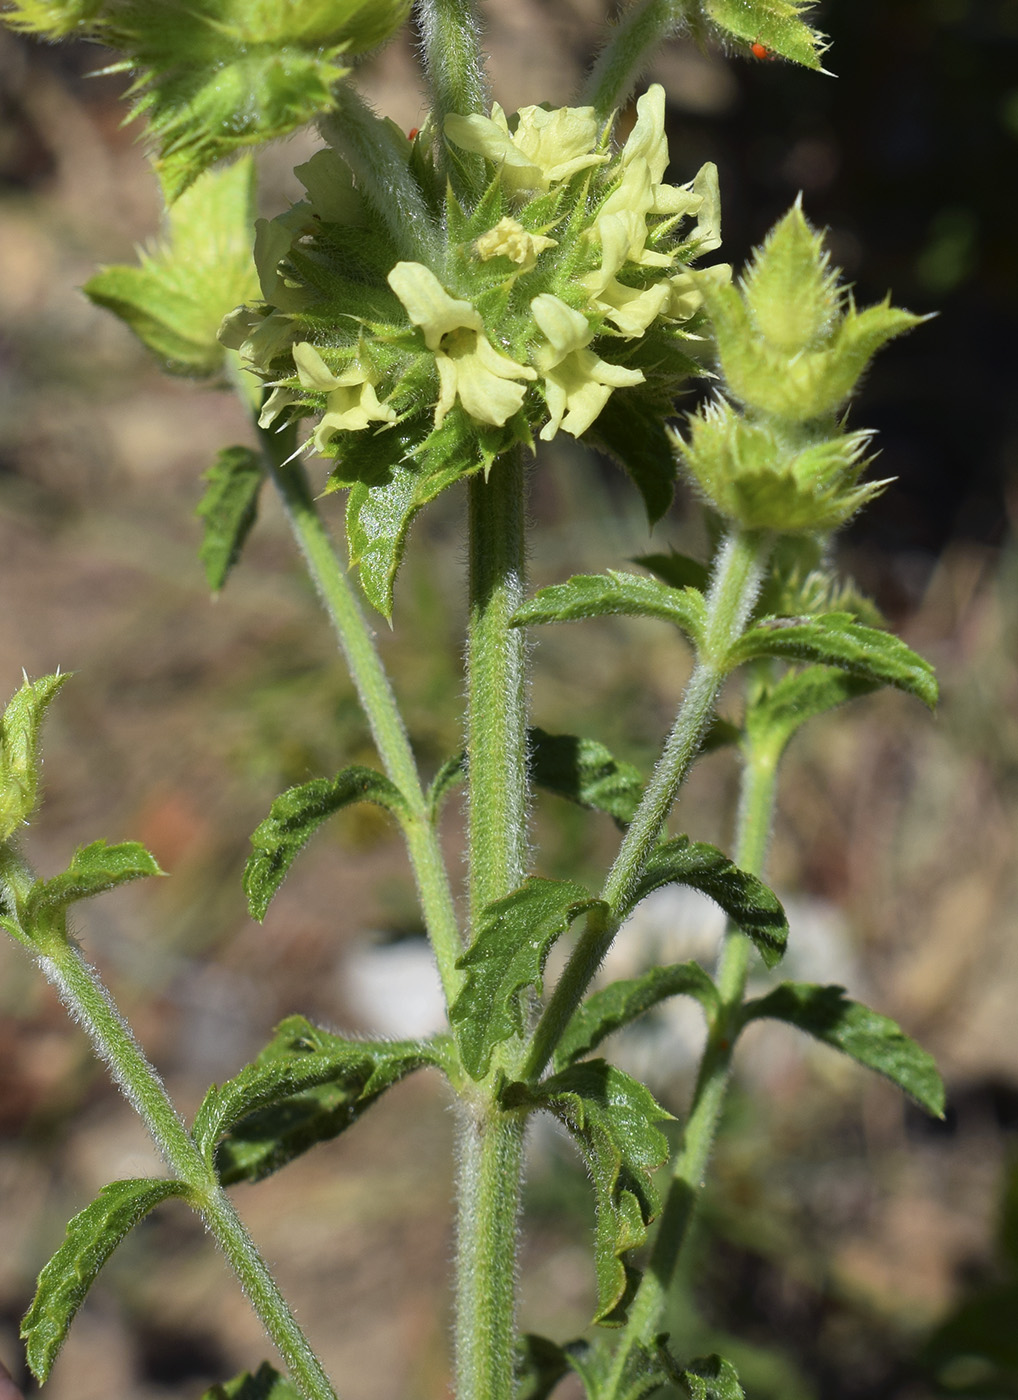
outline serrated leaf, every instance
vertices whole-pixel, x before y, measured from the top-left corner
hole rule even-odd
[[[668,1158],[668,1140],[656,1124],[671,1117],[644,1086],[602,1059],[576,1064],[547,1079],[531,1093],[530,1102],[553,1113],[570,1130],[587,1164],[594,1183],[596,1208],[595,1259],[599,1303],[594,1320],[604,1325],[621,1325],[638,1276],[625,1260],[626,1253],[646,1242],[647,1228],[659,1208],[659,1198],[649,1175]]]
[[[28,820],[35,808],[38,797],[39,773],[39,738],[42,722],[51,700],[69,677],[69,673],[57,673],[30,682],[27,678],[0,714],[0,842],[6,841]]]
[[[487,1074],[494,1046],[524,1032],[524,1018],[518,994],[530,986],[541,992],[544,963],[553,944],[581,913],[607,907],[576,882],[533,878],[511,894],[487,907],[478,936],[456,964],[467,973],[465,984],[449,1012],[465,1067],[476,1080]]]
[[[524,1333],[517,1338],[514,1361],[515,1400],[546,1400],[558,1383],[570,1368],[570,1360],[563,1348],[546,1337],[531,1333]]]
[[[209,586],[215,592],[221,590],[231,569],[237,561],[257,515],[258,497],[265,473],[260,455],[248,447],[234,446],[220,450],[213,465],[204,473],[205,491],[195,513],[203,520],[203,534],[199,552]]]
[[[215,1165],[224,1185],[265,1178],[319,1142],[333,1139],[353,1123],[388,1088],[419,1067],[445,1064],[440,1040],[391,1042],[347,1040],[314,1026],[302,1016],[290,1016],[278,1026],[272,1040],[252,1063],[222,1086],[211,1086],[196,1114],[192,1133],[198,1146]]]
[[[587,998],[572,1016],[554,1053],[554,1067],[559,1070],[585,1056],[608,1036],[665,1000],[676,995],[689,995],[699,1001],[710,1019],[717,1009],[718,995],[713,981],[699,964],[691,962],[653,967],[637,978],[617,981]]]
[[[567,1359],[582,1381],[588,1400],[643,1400],[666,1384],[670,1374],[661,1358],[657,1347],[650,1347],[638,1342],[627,1348],[620,1375],[615,1375],[616,1352],[601,1338],[589,1343],[581,1342],[571,1343],[566,1349]]]
[[[301,1393],[290,1380],[279,1373],[268,1362],[263,1362],[256,1373],[245,1372],[224,1383],[216,1384],[204,1393],[202,1400],[302,1400]]]
[[[789,982],[781,984],[765,997],[748,1002],[743,1010],[745,1023],[765,1017],[785,1021],[889,1079],[915,1100],[932,1116],[942,1117],[944,1109],[944,1087],[934,1060],[891,1019],[846,997],[842,987]]]
[[[759,42],[775,53],[814,70],[821,69],[821,58],[827,46],[823,37],[799,17],[813,6],[814,0],[702,0],[705,12],[723,31],[747,45]]]
[[[607,748],[595,740],[569,735],[552,735],[539,728],[531,728],[528,732],[530,770],[532,781],[539,786],[581,806],[607,813],[622,827],[631,822],[643,793],[644,779],[635,766],[615,759]]]
[[[125,842],[109,846],[103,839],[78,848],[65,872],[48,880],[35,882],[26,900],[23,918],[26,925],[39,924],[45,926],[61,916],[71,903],[95,896],[134,880],[162,873],[154,857],[137,842]]]
[[[876,682],[862,676],[824,666],[813,666],[784,675],[775,685],[752,701],[747,710],[745,721],[746,733],[756,750],[767,748],[778,757],[797,730],[811,718],[854,698],[870,693],[876,688]]]
[[[891,685],[914,695],[931,708],[936,704],[938,691],[932,667],[897,637],[884,631],[857,623],[849,612],[836,612],[817,617],[769,618],[754,625],[737,641],[730,654],[731,664],[736,665],[758,657],[778,657],[836,667],[879,685]]]
[[[565,583],[542,588],[516,611],[511,622],[516,627],[613,615],[646,616],[673,623],[696,644],[701,641],[706,617],[704,598],[695,588],[674,589],[653,578],[617,571],[611,571],[603,575],[576,575]]]
[[[121,319],[170,372],[206,378],[222,368],[225,352],[217,336],[222,321],[229,312],[259,295],[259,284],[251,252],[251,227],[253,218],[254,168],[249,157],[223,170],[207,171],[169,210],[167,237],[139,252],[139,265],[105,266],[85,284],[84,291],[94,303],[109,310]]]
[[[699,561],[672,550],[667,553],[657,553],[635,556],[631,562],[638,564],[653,574],[660,580],[673,588],[680,589],[692,586],[704,594],[709,584],[709,568]]]
[[[273,801],[269,814],[258,826],[250,839],[253,850],[245,867],[243,885],[252,917],[261,920],[296,856],[324,820],[351,803],[361,801],[375,804],[399,815],[407,810],[403,795],[389,779],[372,769],[355,765],[343,770],[333,779],[321,778],[290,788]]]
[[[677,883],[696,888],[720,905],[731,921],[753,941],[766,965],[771,968],[781,960],[787,943],[788,926],[781,904],[771,890],[755,876],[742,870],[711,844],[690,842],[688,837],[681,836],[659,846],[648,859],[643,875],[628,896],[625,908],[627,913],[650,892],[666,884]]]
[[[691,1400],[745,1400],[745,1394],[734,1366],[730,1362],[716,1354],[692,1360],[675,1378],[683,1385]]]
[[[126,1234],[158,1204],[171,1196],[187,1196],[188,1188],[182,1181],[147,1178],[117,1181],[104,1186],[95,1200],[68,1223],[65,1239],[40,1274],[34,1299],[22,1322],[21,1335],[25,1341],[28,1366],[38,1381],[45,1382],[72,1320],[100,1270]]]

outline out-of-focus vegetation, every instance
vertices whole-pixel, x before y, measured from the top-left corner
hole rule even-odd
[[[653,74],[667,85],[678,177],[713,158],[721,168],[727,256],[737,263],[799,190],[867,303],[893,287],[897,302],[941,317],[884,355],[856,413],[881,429],[881,473],[899,480],[842,541],[840,557],[940,670],[945,701],[931,722],[893,695],[863,702],[806,730],[790,760],[771,865],[810,976],[849,984],[939,1054],[953,1107],[945,1127],[931,1129],[900,1108],[894,1093],[774,1030],[754,1029],[742,1060],[748,1092],[735,1098],[682,1307],[670,1321],[680,1351],[723,1349],[737,1362],[754,1400],[919,1400],[937,1395],[1016,1396],[1013,1142],[1018,1120],[1018,562],[1007,524],[1015,489],[1015,253],[1009,210],[1018,142],[1018,4],[1013,0],[833,0],[821,7],[837,80],[673,46]],[[217,447],[246,431],[231,398],[163,379],[121,328],[74,291],[101,261],[124,260],[158,223],[155,186],[119,115],[116,79],[83,77],[102,59],[95,51],[39,48],[0,33],[0,687],[61,667],[77,671],[49,722],[47,806],[31,851],[43,872],[96,834],[148,844],[173,879],[124,892],[81,919],[81,933],[185,1107],[258,1048],[275,1020],[296,1009],[331,1023],[387,1025],[371,989],[373,959],[403,958],[408,991],[426,1018],[410,883],[388,826],[369,808],[338,820],[308,854],[261,929],[246,919],[238,880],[249,834],[280,787],[366,757],[365,730],[331,641],[271,510],[220,601],[210,605],[196,556],[198,479]],[[438,1087],[425,1079],[396,1089],[355,1134],[294,1165],[302,1190],[269,1182],[237,1198],[346,1397],[423,1400],[445,1394],[446,1302],[435,1285],[449,1257],[449,1126]],[[150,1149],[61,1010],[12,946],[0,951],[0,1187],[28,1204],[0,1220],[0,1355],[17,1360],[17,1320],[66,1218],[109,1176],[146,1172]],[[264,1346],[233,1285],[186,1213],[168,1208],[121,1250],[86,1306],[48,1389],[53,1400],[194,1396],[213,1374],[248,1367]],[[604,622],[541,637],[534,722],[591,734],[642,765],[668,722],[686,664],[669,631],[642,624],[648,661],[633,669],[629,624]],[[437,507],[411,551],[387,653],[418,747],[436,765],[459,744],[444,699],[458,694],[459,521],[455,502]],[[535,484],[535,582],[648,551],[645,528],[619,477],[566,446]],[[569,1146],[552,1137],[534,1140],[528,1247],[538,1262],[522,1321],[558,1336],[589,1318],[591,1281],[577,1243],[590,1227]],[[494,76],[507,105],[568,97],[602,0],[489,0]],[[664,1023],[633,1044],[673,1112],[683,1112],[689,1027]],[[725,842],[734,771],[723,751],[701,763],[687,798],[697,837]],[[607,831],[551,797],[537,813],[555,861],[575,875]],[[404,54],[391,49],[370,76],[380,106],[412,127],[418,109]],[[664,941],[686,956],[703,948],[699,910],[664,906],[629,936]],[[289,142],[265,171],[266,210],[281,207],[298,150]],[[677,512],[656,531],[654,547],[695,547],[696,529]],[[404,1210],[383,1223],[364,1211],[380,1172]],[[400,1374],[400,1355],[433,1360]]]

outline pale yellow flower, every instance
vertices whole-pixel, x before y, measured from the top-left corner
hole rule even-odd
[[[477,239],[474,246],[482,261],[487,261],[502,255],[519,266],[520,272],[528,272],[535,266],[540,253],[549,248],[558,246],[557,241],[544,235],[530,233],[514,218],[505,216],[494,227]]]
[[[439,427],[458,396],[466,413],[481,422],[501,427],[522,406],[526,386],[513,381],[536,379],[536,372],[529,366],[520,365],[494,348],[486,337],[480,315],[470,302],[450,297],[431,270],[419,263],[399,262],[388,275],[388,283],[405,308],[412,323],[422,328],[426,345],[434,355],[441,389],[435,411],[435,426]]]
[[[552,441],[560,428],[576,437],[588,429],[601,412],[615,388],[635,385],[645,380],[642,371],[607,363],[586,347],[593,335],[593,330],[584,316],[553,295],[545,293],[533,299],[530,309],[547,342],[538,349],[535,359],[545,382],[545,393],[551,418],[539,434],[543,441]]]
[[[338,375],[331,371],[316,348],[306,341],[294,345],[293,356],[302,389],[327,393],[327,408],[313,435],[314,448],[321,452],[337,431],[361,431],[374,422],[394,422],[397,416],[393,407],[379,402],[371,376],[356,362]]]
[[[504,110],[494,102],[491,116],[449,114],[443,123],[446,136],[462,149],[481,155],[501,168],[504,187],[510,192],[545,191],[583,169],[607,163],[609,154],[595,151],[600,125],[593,108],[560,108],[549,111],[537,106],[524,107],[519,111],[516,131],[511,131]]]

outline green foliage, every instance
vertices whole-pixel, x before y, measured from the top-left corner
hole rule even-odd
[[[101,1269],[126,1234],[160,1203],[171,1196],[188,1196],[188,1186],[181,1181],[147,1178],[116,1181],[102,1188],[98,1197],[68,1223],[65,1240],[40,1274],[34,1299],[22,1322],[21,1335],[26,1342],[27,1360],[33,1375],[41,1382],[46,1380],[72,1320]]]
[[[643,874],[627,893],[626,914],[653,890],[670,883],[684,884],[700,890],[719,905],[734,924],[752,940],[767,967],[774,967],[784,954],[788,933],[787,921],[780,903],[772,891],[755,876],[740,869],[717,848],[705,843],[693,843],[683,835],[659,846],[647,860]]]
[[[745,1395],[733,1364],[713,1353],[712,1355],[691,1361],[675,1378],[686,1391],[691,1400],[745,1400]]]
[[[800,17],[813,7],[814,0],[698,0],[703,15],[727,37],[732,36],[747,46],[760,42],[774,53],[814,70],[821,70],[820,60],[826,48],[825,39]]]
[[[757,752],[767,751],[775,762],[798,729],[810,719],[856,697],[871,693],[880,683],[865,676],[824,666],[810,666],[801,670],[788,672],[772,686],[754,696],[747,709],[745,724],[747,737]]]
[[[532,986],[540,993],[545,962],[553,944],[581,913],[606,910],[604,904],[575,882],[534,878],[505,898],[488,906],[478,935],[458,964],[468,974],[463,988],[449,1012],[465,1067],[477,1080],[487,1073],[494,1047],[525,1030],[519,993]]]
[[[31,682],[27,679],[7,704],[0,719],[0,843],[7,841],[30,818],[37,804],[39,781],[39,738],[42,721],[52,699],[68,678],[67,674],[56,674]]]
[[[220,450],[215,462],[204,475],[205,490],[196,512],[203,522],[203,534],[199,552],[209,586],[215,593],[221,590],[229,573],[239,558],[248,535],[256,520],[259,494],[265,475],[261,458],[252,449],[236,446]]]
[[[613,615],[645,616],[671,622],[697,645],[701,640],[706,616],[703,596],[696,588],[675,589],[653,578],[613,570],[603,575],[576,575],[563,584],[549,586],[541,589],[514,614],[513,625],[523,626]]]
[[[795,983],[783,983],[765,997],[749,1001],[744,1008],[744,1024],[763,1017],[782,1020],[888,1078],[934,1117],[942,1117],[944,1109],[944,1087],[933,1058],[901,1030],[893,1020],[846,997],[842,987]]]
[[[589,996],[573,1014],[552,1058],[556,1069],[562,1069],[587,1055],[608,1036],[669,998],[678,995],[690,995],[701,1003],[710,1021],[718,1008],[718,995],[713,981],[698,963],[691,962],[653,967],[636,978],[619,980]]]
[[[893,686],[917,697],[931,709],[935,706],[938,693],[932,667],[898,638],[887,632],[858,624],[851,613],[833,612],[822,616],[803,618],[767,618],[759,621],[740,638],[729,655],[733,666],[758,657],[774,657],[838,667],[871,684]]]
[[[446,1055],[441,1043],[348,1040],[320,1029],[298,1014],[284,1019],[259,1057],[225,1084],[210,1087],[195,1117],[193,1135],[200,1150],[215,1167],[223,1184],[262,1180],[320,1142],[333,1139],[353,1123],[388,1088],[421,1066],[445,1064]]]
[[[553,1113],[571,1132],[586,1162],[594,1184],[596,1208],[595,1255],[598,1303],[594,1321],[610,1326],[622,1325],[638,1276],[624,1257],[647,1240],[647,1228],[660,1205],[649,1174],[668,1158],[668,1141],[656,1124],[671,1117],[643,1085],[601,1059],[575,1064],[551,1077],[529,1094],[516,1085],[506,1092],[507,1102],[516,1102],[512,1091],[517,1088],[520,1100]]]
[[[531,728],[528,733],[531,778],[535,784],[581,806],[607,813],[622,827],[630,823],[642,796],[644,784],[642,776],[634,766],[615,759],[606,747],[595,740],[569,735],[552,735],[539,728]]]
[[[261,920],[296,856],[321,824],[330,816],[354,802],[362,801],[375,804],[399,815],[406,810],[405,799],[393,783],[381,773],[361,766],[349,766],[332,779],[315,779],[289,789],[274,800],[269,813],[251,836],[252,852],[245,867],[243,885],[252,917]]]
[[[524,1333],[517,1340],[516,1352],[514,1360],[515,1400],[546,1400],[560,1380],[569,1372],[570,1360],[563,1348],[546,1337],[532,1333]]]
[[[36,880],[24,899],[18,901],[17,920],[5,921],[5,927],[22,940],[43,950],[55,939],[61,941],[65,938],[66,911],[72,903],[95,896],[137,879],[163,873],[152,855],[137,842],[125,842],[109,846],[104,840],[98,840],[76,850],[67,869],[59,875],[47,880]]]
[[[215,1385],[203,1395],[202,1400],[301,1400],[300,1391],[287,1379],[281,1375],[268,1362],[263,1362],[256,1373],[245,1372],[227,1382]]]
[[[226,353],[217,336],[223,317],[258,294],[258,280],[251,258],[251,227],[254,215],[254,165],[248,157],[223,170],[205,172],[168,211],[166,237],[140,253],[140,265],[103,267],[83,288],[93,302],[119,317],[171,373],[209,378],[222,370]]]
[[[580,1377],[588,1400],[645,1400],[668,1383],[669,1375],[658,1344],[639,1342],[626,1351],[620,1373],[615,1376],[615,1355],[603,1337],[590,1344],[582,1343],[571,1344],[567,1350],[568,1362]]]

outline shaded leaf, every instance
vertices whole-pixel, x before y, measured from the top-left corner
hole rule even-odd
[[[546,1337],[531,1333],[524,1333],[517,1338],[514,1362],[515,1400],[545,1400],[570,1368],[570,1360],[563,1348]]]
[[[692,586],[704,594],[709,584],[709,568],[699,561],[672,550],[667,553],[653,553],[634,557],[632,562],[640,565],[672,588],[681,589]]]
[[[627,1349],[620,1376],[615,1377],[615,1351],[601,1338],[589,1344],[582,1342],[571,1344],[567,1349],[567,1359],[582,1381],[589,1400],[643,1400],[669,1381],[669,1373],[658,1352],[658,1348],[636,1343]]]
[[[798,728],[811,718],[827,711],[853,698],[870,693],[876,688],[876,682],[866,677],[824,666],[811,666],[785,675],[767,691],[753,699],[748,708],[745,720],[746,733],[756,749],[767,748],[778,757]]]
[[[289,789],[273,801],[269,814],[259,825],[250,838],[253,849],[245,867],[243,885],[252,917],[261,920],[296,856],[324,820],[349,804],[359,801],[369,802],[399,814],[405,811],[405,801],[399,789],[385,776],[374,770],[355,765],[343,770],[333,779],[315,779]]]
[[[585,1160],[594,1183],[596,1210],[595,1253],[598,1299],[595,1321],[607,1325],[621,1325],[638,1276],[625,1260],[626,1253],[646,1242],[647,1228],[659,1208],[659,1198],[649,1175],[668,1158],[668,1140],[656,1124],[671,1117],[643,1085],[601,1059],[572,1065],[528,1092],[523,1086],[512,1086],[505,1095],[509,1102],[515,1089],[522,1101],[552,1112],[571,1132]]]
[[[745,1400],[745,1394],[734,1366],[730,1362],[716,1354],[694,1359],[674,1377],[686,1391],[691,1400]]]
[[[314,1026],[302,1016],[290,1016],[278,1026],[272,1040],[252,1063],[223,1085],[210,1087],[196,1114],[192,1133],[200,1150],[215,1164],[223,1184],[263,1179],[315,1145],[341,1134],[389,1087],[420,1067],[444,1063],[441,1043],[417,1041],[392,1042],[347,1040]]]
[[[33,1301],[21,1324],[21,1336],[25,1340],[28,1364],[37,1381],[44,1382],[62,1345],[71,1322],[103,1265],[127,1233],[161,1202],[171,1196],[186,1196],[189,1188],[181,1181],[151,1178],[120,1180],[104,1186],[95,1200],[69,1222],[63,1243],[41,1272]]]
[[[664,426],[671,404],[663,409],[655,402],[646,402],[640,394],[615,391],[599,414],[587,437],[619,461],[641,495],[650,525],[656,524],[667,512],[672,502],[677,474],[675,458]]]
[[[699,1001],[710,1019],[717,1009],[718,995],[713,981],[700,965],[692,962],[653,967],[637,978],[617,981],[587,998],[574,1013],[555,1051],[554,1064],[558,1070],[584,1057],[609,1035],[668,998],[678,995],[689,995]]]
[[[671,622],[696,643],[701,639],[706,617],[704,598],[695,588],[674,589],[655,579],[624,572],[611,571],[602,575],[576,575],[565,583],[542,588],[516,611],[511,622],[516,627],[613,615],[645,616]]]
[[[524,1018],[518,994],[530,986],[541,992],[544,965],[552,945],[581,913],[596,909],[605,910],[606,906],[575,882],[534,878],[511,894],[487,907],[478,936],[456,964],[467,972],[466,981],[450,1012],[465,1067],[476,1080],[488,1072],[493,1047],[524,1031]]]
[[[290,1380],[279,1373],[268,1362],[263,1362],[256,1373],[245,1372],[224,1383],[215,1385],[205,1392],[201,1400],[302,1400],[301,1393]]]
[[[753,626],[737,641],[730,654],[730,664],[737,665],[757,657],[773,656],[795,661],[814,662],[842,669],[878,685],[892,685],[914,695],[931,708],[937,703],[937,686],[931,666],[894,635],[856,622],[850,613],[839,612],[813,617],[765,619]]]
[[[432,781],[426,796],[427,805],[432,821],[436,820],[443,803],[454,788],[464,780],[467,769],[465,752],[461,751],[444,762]]]
[[[765,997],[748,1002],[744,1008],[745,1023],[762,1018],[781,1019],[885,1076],[918,1102],[931,1115],[942,1118],[944,1107],[944,1087],[933,1058],[905,1033],[892,1019],[846,997],[842,987],[787,982],[780,985]]]
[[[699,890],[717,903],[735,925],[753,941],[766,965],[771,968],[781,960],[787,942],[788,926],[781,904],[771,890],[756,877],[742,870],[711,844],[690,842],[688,837],[682,836],[660,845],[649,857],[643,875],[628,895],[625,909],[627,913],[648,894],[663,885],[675,883],[688,885]]]
[[[632,820],[643,792],[643,777],[635,766],[615,759],[607,748],[596,740],[569,735],[552,735],[539,728],[528,730],[531,778],[535,784],[579,805],[607,813],[622,827]]]
[[[259,454],[247,447],[235,446],[220,450],[213,464],[204,475],[205,491],[195,513],[203,520],[203,534],[199,552],[209,586],[215,592],[221,590],[231,569],[237,561],[257,515],[258,496],[264,477],[264,468]]]

